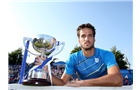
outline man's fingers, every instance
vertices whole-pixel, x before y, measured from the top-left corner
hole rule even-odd
[[[46,60],[46,57],[43,56],[41,59],[41,56],[38,56],[34,59],[39,60],[44,60],[42,61]]]
[[[80,85],[78,83],[74,82],[68,82],[64,85],[66,86],[75,87],[80,87]]]
[[[35,65],[41,65],[41,63],[37,62],[35,62]]]
[[[36,59],[35,62],[36,65],[41,65],[42,63],[39,57],[34,58]]]
[[[47,73],[48,71],[48,66],[44,66],[43,68]]]

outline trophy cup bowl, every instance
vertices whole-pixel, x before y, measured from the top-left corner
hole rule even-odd
[[[41,58],[42,57],[44,57],[44,55],[47,59],[47,55],[48,56],[52,53],[56,46],[57,42],[55,38],[51,36],[42,34],[37,35],[35,38],[32,38],[30,39],[32,44],[33,49],[37,52],[40,53]],[[47,72],[42,68],[38,68],[40,69],[30,71],[28,74],[28,78],[25,80],[23,80],[22,84],[24,85],[28,85],[43,86],[50,86],[51,84],[48,80],[48,76],[49,76],[48,72]],[[34,54],[29,50],[26,48],[31,54],[38,56],[40,56],[36,54]],[[23,40],[25,46],[25,43],[26,39]]]
[[[32,45],[34,49],[34,50],[40,53],[44,53],[44,55],[48,55],[52,52],[50,51],[55,48],[56,44],[56,39],[53,37],[48,35],[40,34],[35,38],[34,37],[32,41]]]

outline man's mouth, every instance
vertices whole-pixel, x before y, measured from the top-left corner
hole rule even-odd
[[[83,44],[90,44],[90,42],[86,42]]]

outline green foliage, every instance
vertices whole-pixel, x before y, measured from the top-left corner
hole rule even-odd
[[[18,48],[17,50],[13,51],[10,53],[8,53],[8,60],[9,66],[11,64],[12,65],[16,65],[17,64],[21,65],[22,61],[22,55],[23,57],[22,52],[22,48]]]
[[[72,50],[70,54],[77,52],[82,49],[81,48],[81,47],[76,45],[73,50]]]
[[[121,70],[122,69],[126,69],[129,68],[125,65],[127,64],[124,60],[124,54],[123,54],[118,50],[117,50],[116,46],[113,46],[111,49],[111,50],[114,54],[117,62]]]

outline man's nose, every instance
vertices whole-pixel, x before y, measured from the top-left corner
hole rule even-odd
[[[85,40],[89,40],[89,37],[87,36],[86,35]]]

